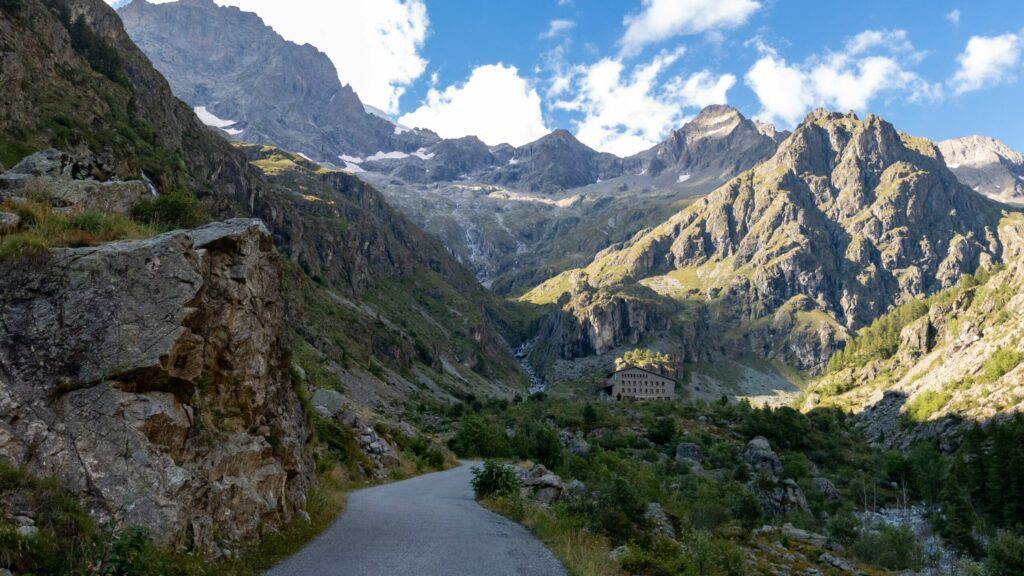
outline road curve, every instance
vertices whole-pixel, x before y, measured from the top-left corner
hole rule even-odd
[[[469,462],[455,469],[361,490],[350,494],[345,510],[332,526],[301,551],[267,572],[267,576],[563,576],[566,571],[551,552],[521,526],[480,506],[475,502],[470,484],[471,474],[470,467],[480,463]]]

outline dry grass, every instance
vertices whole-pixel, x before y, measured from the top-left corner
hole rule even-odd
[[[547,546],[563,564],[569,573],[574,576],[623,576],[624,573],[618,563],[610,558],[610,543],[607,538],[590,532],[576,519],[567,514],[560,514],[541,507],[503,498],[482,500],[481,504],[491,510],[515,520],[527,528]]]
[[[6,202],[0,205],[0,211],[12,213],[20,217],[21,221],[17,229],[0,234],[0,260],[6,260],[36,256],[53,247],[74,247],[91,246],[115,240],[151,237],[159,231],[153,226],[140,224],[121,214],[109,214],[90,211],[68,214],[55,210],[45,198],[19,202]]]

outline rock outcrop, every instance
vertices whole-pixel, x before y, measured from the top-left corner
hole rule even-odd
[[[290,382],[282,278],[268,231],[258,220],[232,220],[192,230],[167,233],[148,240],[116,242],[97,247],[55,250],[36,259],[4,262],[0,290],[0,457],[38,476],[54,477],[88,504],[91,514],[120,524],[146,527],[165,542],[221,555],[302,514],[313,468],[305,447],[308,435],[301,407]]]

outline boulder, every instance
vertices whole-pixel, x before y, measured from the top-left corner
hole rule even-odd
[[[688,460],[698,463],[702,463],[703,455],[701,447],[697,444],[684,442],[677,445],[675,453],[675,458],[677,461]]]
[[[856,576],[866,576],[866,573],[856,568],[853,564],[848,561],[835,556],[826,552],[818,557],[818,562],[835,569],[845,574],[852,574]]]
[[[763,437],[759,436],[749,441],[742,455],[745,461],[751,466],[755,473],[763,473],[774,478],[782,473],[782,463],[780,459],[772,449],[767,439]]]
[[[313,408],[320,416],[328,419],[333,418],[343,410],[345,402],[345,397],[340,393],[334,390],[323,388],[317,388],[313,392],[310,398],[310,403]]]
[[[764,511],[771,516],[783,517],[796,510],[809,511],[808,503],[802,491],[795,481],[788,479],[779,482],[775,482],[769,485],[764,485],[756,481],[751,483],[750,487],[760,499]]]
[[[0,233],[8,233],[17,229],[22,219],[16,214],[5,212],[0,212]]]
[[[670,539],[675,539],[676,533],[674,526],[668,516],[657,502],[650,502],[647,507],[644,514],[644,519],[651,528],[651,533],[655,536]]]
[[[842,495],[835,486],[829,479],[822,477],[816,477],[811,480],[814,484],[822,493],[829,502],[838,503],[842,501]]]
[[[233,220],[141,240],[116,242],[95,247],[54,250],[42,259],[3,262],[0,289],[6,300],[0,310],[0,459],[39,477],[53,477],[82,500],[99,521],[147,528],[165,544],[198,549],[212,555],[225,554],[284,524],[303,511],[314,468],[306,447],[309,432],[289,376],[282,274],[268,231],[259,220]]]

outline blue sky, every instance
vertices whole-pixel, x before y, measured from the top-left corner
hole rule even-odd
[[[482,2],[478,0],[289,0],[216,0],[255,11],[288,39],[313,44],[333,58],[343,82],[350,83],[365,101],[409,125],[429,127],[448,137],[475,133],[492,145],[504,140],[519,145],[555,128],[568,128],[589,146],[621,154],[634,153],[657,141],[709,103],[728,103],[746,114],[789,128],[815,106],[879,113],[904,131],[936,139],[978,133],[999,138],[1018,150],[1024,150],[1024,1],[1016,0],[814,0],[522,0],[515,2]]]

